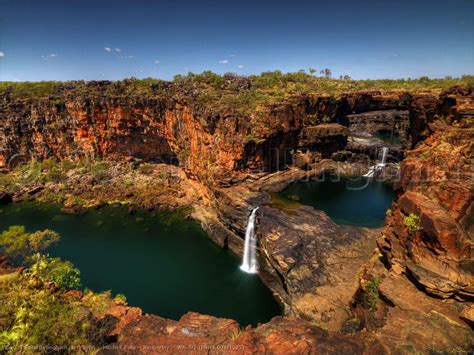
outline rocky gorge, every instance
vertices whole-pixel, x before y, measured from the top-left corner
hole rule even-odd
[[[0,134],[0,166],[6,177],[15,174],[25,177],[21,182],[4,179],[0,196],[2,202],[55,199],[64,205],[64,211],[75,213],[107,203],[152,209],[162,207],[189,208],[189,216],[197,220],[215,243],[238,254],[242,253],[247,217],[254,206],[261,206],[257,214],[259,274],[284,309],[284,315],[255,328],[240,329],[235,321],[190,313],[175,321],[144,314],[136,308],[115,304],[108,312],[120,321],[113,332],[118,351],[131,346],[131,352],[147,352],[146,345],[179,352],[178,346],[202,346],[186,349],[194,352],[291,353],[400,353],[408,351],[468,351],[472,349],[473,303],[473,165],[474,93],[470,87],[458,87],[442,92],[372,91],[349,91],[334,95],[308,94],[294,95],[249,116],[227,107],[209,111],[192,92],[178,92],[171,96],[152,85],[148,95],[122,95],[127,83],[92,82],[59,86],[46,97],[22,97],[10,89],[1,93]],[[323,212],[300,204],[283,207],[273,195],[293,182],[309,180],[324,173],[364,174],[377,158],[379,149],[387,144],[375,135],[388,133],[400,137],[400,143],[391,144],[385,179],[394,180],[397,196],[382,229],[339,225]],[[18,170],[22,163],[50,160],[82,162],[59,177],[42,179],[44,167]],[[97,172],[96,162],[107,162],[107,168]],[[243,87],[250,83],[233,79],[229,83]]]

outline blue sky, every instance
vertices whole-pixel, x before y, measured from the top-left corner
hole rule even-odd
[[[211,70],[219,73],[234,72],[247,75],[269,70],[295,71],[310,68],[331,68],[335,76],[347,74],[355,78],[391,78],[428,76],[432,77],[457,76],[464,74],[474,74],[474,0],[429,1],[343,0],[322,1],[288,0],[236,0],[232,1],[164,0],[0,0],[0,80],[27,80],[120,79],[131,76],[170,79],[176,74]]]

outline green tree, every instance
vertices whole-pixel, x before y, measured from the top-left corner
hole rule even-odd
[[[6,255],[12,259],[20,262],[24,261],[26,257],[30,256],[44,250],[60,240],[59,234],[53,231],[49,230],[38,231],[33,233],[27,233],[24,226],[10,226],[8,229],[0,234],[0,248]]]
[[[34,257],[34,261],[35,261],[28,271],[33,278],[43,283],[51,282],[64,289],[76,289],[81,286],[80,273],[79,269],[75,268],[73,264],[69,261],[63,261],[59,258],[54,258],[37,253]]]
[[[322,70],[321,69],[320,73],[325,76],[325,77],[329,79],[329,77],[330,79],[332,75],[332,71],[330,69],[326,68]]]
[[[317,70],[313,68],[309,68],[308,70],[312,76],[313,75],[318,72],[317,71]]]

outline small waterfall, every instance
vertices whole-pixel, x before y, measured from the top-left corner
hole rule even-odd
[[[377,163],[377,164],[370,167],[368,172],[363,176],[365,177],[373,177],[376,171],[377,171],[384,168],[386,164],[386,160],[389,149],[388,147],[383,147],[382,150],[382,155],[380,163]]]
[[[383,166],[385,166],[386,162],[386,160],[389,149],[388,147],[383,147],[382,150],[382,157],[380,165]]]
[[[258,206],[252,210],[252,211],[249,217],[247,226],[245,239],[244,252],[242,262],[240,269],[248,273],[257,273],[257,262],[256,253],[257,243],[255,229],[255,225],[256,211],[258,210]]]

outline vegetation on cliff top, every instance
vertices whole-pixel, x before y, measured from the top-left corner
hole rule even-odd
[[[302,72],[286,73],[276,70],[246,77],[228,73],[221,76],[210,71],[205,71],[199,74],[176,75],[172,82],[149,78],[139,80],[134,78],[117,81],[110,81],[32,82],[0,82],[0,93],[7,93],[14,98],[38,98],[42,97],[55,98],[69,97],[73,98],[79,95],[90,97],[100,96],[115,97],[158,97],[186,99],[203,108],[219,111],[225,110],[246,115],[300,94],[327,94],[336,95],[342,92],[364,90],[403,90],[412,91],[441,90],[457,85],[474,85],[474,76],[464,76],[460,78],[447,77],[443,79],[432,79],[425,77],[413,79],[352,80],[347,76],[343,76],[339,79],[333,79],[327,71],[324,77],[320,77]]]

